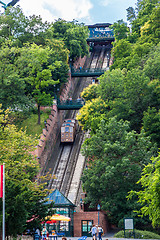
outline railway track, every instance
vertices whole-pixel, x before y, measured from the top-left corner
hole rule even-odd
[[[84,134],[81,130],[80,128],[79,128],[76,134],[74,143],[72,144],[66,144],[64,145],[60,144],[59,147],[56,162],[52,170],[52,178],[48,186],[49,189],[57,189],[61,192],[67,197],[69,193],[72,180],[76,166],[81,146],[82,143],[84,138]],[[102,51],[98,51],[94,53],[91,54],[85,67],[91,68],[95,68],[99,65],[101,64],[101,68],[106,62],[108,64],[107,59],[108,61],[108,57],[105,58],[105,52],[103,48]],[[80,95],[80,92],[92,82],[91,77],[87,77],[89,78],[82,78],[77,81],[77,85],[73,95],[73,99],[74,99]],[[66,118],[75,118],[77,113],[78,112],[74,110],[67,113]],[[99,58],[101,59],[101,63],[99,63]],[[76,192],[76,199],[78,194]],[[80,183],[78,183],[79,187]]]

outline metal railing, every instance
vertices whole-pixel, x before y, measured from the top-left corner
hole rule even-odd
[[[63,101],[58,100],[57,103],[57,108],[60,110],[69,110],[67,109],[74,110],[79,109],[83,107],[85,103],[84,100],[78,100],[80,99],[74,100],[68,100],[70,99]]]
[[[72,67],[71,70],[71,74],[73,77],[80,76],[84,77],[87,76],[85,77],[92,76],[99,76],[103,74],[105,74],[103,73],[107,70],[106,69],[96,68],[80,68],[76,69]]]

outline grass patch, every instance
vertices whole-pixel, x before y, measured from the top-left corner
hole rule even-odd
[[[26,128],[26,132],[27,134],[37,138],[38,139],[42,133],[42,129],[46,127],[45,126],[44,121],[48,119],[50,112],[51,111],[47,111],[45,112],[41,111],[41,123],[42,124],[38,125],[38,114],[35,112],[30,112],[26,114],[22,113],[21,113],[16,116],[14,116],[14,123],[17,127],[19,129],[23,128],[21,129],[25,130]]]
[[[38,138],[40,137],[40,134],[42,134],[42,129],[46,127],[45,126],[44,121],[47,120],[49,115],[46,113],[42,113],[41,116],[41,122],[40,126],[37,122],[38,122],[38,115],[32,113],[29,118],[28,118],[22,122],[20,127],[24,130],[25,128],[28,135],[31,135]]]
[[[155,233],[143,230],[136,230],[135,228],[135,238],[140,239],[160,239],[160,235],[159,235]],[[114,237],[119,238],[124,238],[124,231],[122,231],[124,230],[120,231],[114,235]],[[134,238],[134,237],[131,231],[125,231],[126,238]]]

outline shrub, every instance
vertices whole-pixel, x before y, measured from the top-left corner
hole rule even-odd
[[[160,239],[160,235],[157,234],[152,232],[147,231],[137,230],[135,228],[135,238],[140,239]],[[127,230],[126,232],[125,230],[125,237],[128,238],[134,238],[133,233],[133,232]],[[124,230],[120,231],[113,236],[119,238],[124,238],[124,231],[122,231]]]

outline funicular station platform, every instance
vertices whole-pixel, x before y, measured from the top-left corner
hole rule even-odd
[[[109,23],[97,23],[99,24],[89,25],[88,24],[89,33],[89,37],[87,38],[87,42],[90,47],[90,51],[94,51],[94,48],[98,45],[104,46],[108,51],[110,51],[112,47],[112,42],[115,40],[113,30],[109,27],[111,27],[111,24]],[[88,69],[86,68],[76,69],[72,67],[71,68],[71,76],[74,77],[96,77],[102,75],[105,71],[107,69],[93,68]]]
[[[115,40],[113,30],[110,28],[112,24],[108,23],[97,23],[99,24],[89,25],[88,26],[89,32],[89,36],[87,40],[90,46],[94,46],[98,44],[101,45],[109,46],[111,47],[113,41]]]

